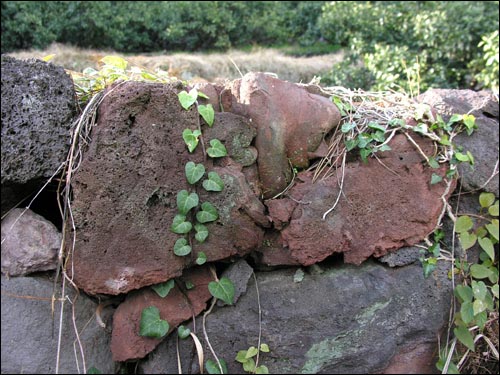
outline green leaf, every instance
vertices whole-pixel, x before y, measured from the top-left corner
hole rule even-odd
[[[483,311],[475,316],[474,319],[474,323],[478,326],[480,330],[483,330],[488,319],[488,316],[487,311]]]
[[[202,210],[197,212],[196,217],[199,223],[204,223],[208,222],[215,221],[218,217],[217,209],[210,203],[208,202],[204,202],[201,206]]]
[[[469,156],[465,154],[459,152],[455,152],[454,156],[455,156],[456,159],[462,162],[469,162]]]
[[[159,339],[166,335],[169,329],[169,325],[167,321],[160,319],[160,311],[155,306],[151,306],[143,309],[141,316],[139,336],[151,337]]]
[[[479,245],[480,245],[482,249],[486,252],[492,261],[496,260],[495,259],[495,253],[493,244],[489,238],[488,237],[484,237],[482,238],[478,238]]]
[[[454,333],[458,340],[462,343],[469,349],[474,352],[474,341],[472,335],[466,326],[460,326],[454,329]]]
[[[491,290],[494,296],[498,299],[499,297],[499,284],[496,284],[491,287]]]
[[[195,237],[196,240],[201,243],[205,241],[209,234],[207,227],[201,224],[197,223],[196,223],[194,227],[196,232]]]
[[[190,91],[190,94],[185,91],[181,91],[178,95],[178,97],[182,107],[186,110],[187,110],[195,103],[197,99],[197,95],[192,95],[195,94]]]
[[[470,268],[471,276],[477,279],[483,279],[489,277],[493,272],[488,268],[481,264],[473,264]]]
[[[219,299],[223,301],[227,304],[232,305],[234,297],[235,291],[234,285],[230,279],[226,277],[222,277],[218,282],[213,281],[208,284],[208,288],[212,296]]]
[[[464,114],[463,117],[463,122],[465,125],[467,129],[467,134],[470,135],[472,134],[473,130],[477,128],[477,126],[475,122],[475,118],[474,115],[470,114]]]
[[[87,369],[87,374],[102,374],[102,372],[95,367],[93,366]]]
[[[255,369],[255,374],[269,374],[269,370],[268,369],[265,365],[262,365],[260,366]]]
[[[117,56],[106,56],[101,59],[101,60],[104,64],[112,66],[119,69],[123,71],[125,71],[126,68],[128,64],[128,62],[122,58]]]
[[[473,301],[473,307],[474,315],[478,315],[479,314],[487,309],[487,305],[486,304],[483,300],[477,299]]]
[[[223,190],[224,188],[224,182],[216,172],[209,172],[208,175],[208,179],[204,180],[203,183],[203,187],[208,191],[212,191],[219,192]]]
[[[187,215],[188,212],[193,208],[197,206],[199,202],[199,198],[197,194],[195,193],[189,193],[185,190],[182,190],[178,192],[177,197],[177,204],[178,210],[181,215]]]
[[[186,221],[186,216],[181,214],[179,214],[174,217],[173,223],[171,227],[172,232],[176,233],[177,234],[185,234],[189,232],[192,228],[192,224],[190,222]]]
[[[159,296],[163,298],[167,296],[170,291],[175,285],[175,283],[173,279],[171,279],[166,282],[158,284],[151,286],[151,287]]]
[[[258,349],[256,347],[252,346],[247,350],[247,352],[244,358],[248,359],[252,357],[253,357],[258,354]]]
[[[470,286],[462,285],[457,285],[454,292],[461,300],[462,304],[464,302],[472,302],[473,294],[472,288]]]
[[[205,366],[208,374],[221,374],[220,369],[216,361],[210,360],[207,360]],[[227,374],[228,372],[227,365],[224,359],[219,359],[219,361],[223,371],[222,374]]]
[[[468,157],[469,161],[470,164],[473,165],[474,165],[474,163],[475,161],[473,156],[471,152],[470,151],[466,151],[468,152],[466,153]]]
[[[491,224],[484,225],[492,237],[497,241],[499,241],[499,224],[498,220],[492,220]]]
[[[436,173],[432,173],[431,180],[431,185],[437,184],[438,183],[442,181],[443,180],[441,176],[437,175]]]
[[[499,202],[497,201],[494,205],[489,207],[488,211],[491,216],[498,217],[499,215]]]
[[[203,265],[207,261],[207,257],[205,253],[203,252],[199,252],[197,256],[197,258],[195,262],[199,265]]]
[[[298,268],[295,273],[293,277],[293,282],[298,283],[300,283],[304,278],[304,271],[300,268]]]
[[[185,286],[187,290],[190,290],[194,288],[195,286],[192,282],[188,280],[188,281],[185,282]]]
[[[423,270],[424,278],[428,278],[435,269],[436,267],[437,259],[432,257],[431,257],[424,261],[423,264]]]
[[[432,253],[434,257],[438,257],[440,254],[440,244],[437,242],[436,242],[428,248],[428,251]]]
[[[361,150],[362,149],[366,148],[369,143],[372,142],[373,139],[372,139],[370,134],[363,133],[359,135],[357,139],[359,140],[358,146]]]
[[[211,104],[207,104],[209,105],[199,105],[198,107],[198,111],[199,113],[208,125],[210,127],[212,127],[214,122],[215,114],[214,115],[214,110]]]
[[[240,363],[244,363],[247,362],[248,358],[246,357],[247,353],[247,350],[241,350],[240,352],[239,350],[235,359],[236,361]]]
[[[372,151],[371,149],[363,148],[361,149],[360,150],[360,155],[362,160],[366,163],[367,161],[368,156],[372,153]]]
[[[429,166],[434,169],[435,169],[439,168],[439,164],[436,160],[435,158],[431,157],[429,159]]]
[[[385,136],[384,132],[378,131],[372,134],[372,139],[378,142],[383,143],[385,140]]]
[[[368,123],[368,127],[377,130],[382,131],[382,133],[385,133],[385,129],[386,130],[384,126],[377,123],[378,122],[371,121]]]
[[[451,146],[451,141],[450,143],[449,138],[447,134],[446,134],[442,135],[442,136],[439,142],[439,143],[446,146]]]
[[[224,145],[217,139],[212,139],[210,142],[211,147],[207,148],[207,153],[210,157],[214,158],[223,157],[227,155],[227,151]]]
[[[472,291],[475,298],[480,300],[484,300],[487,292],[487,288],[485,283],[482,281],[477,282],[479,281],[472,280],[471,285]]]
[[[188,337],[188,335],[189,337],[191,332],[189,328],[185,327],[184,325],[180,325],[177,330],[178,331],[178,335],[180,339],[184,339]]]
[[[413,127],[412,130],[417,133],[424,134],[426,134],[428,132],[428,128],[426,124],[422,123],[419,123],[419,124]]]
[[[468,231],[473,228],[473,224],[472,220],[469,216],[463,215],[465,216],[461,216],[456,220],[455,227],[455,231],[458,233],[463,233]]]
[[[198,144],[199,140],[200,139],[198,139],[201,134],[202,133],[198,130],[184,129],[182,136],[187,146],[190,153],[192,153],[196,148]]]
[[[476,234],[467,232],[464,232],[459,235],[460,244],[465,251],[475,245],[477,238]]]
[[[185,170],[185,174],[188,181],[192,186],[194,184],[202,178],[205,172],[205,168],[203,164],[195,164],[194,162],[190,161],[186,163]]]
[[[346,150],[349,151],[350,151],[355,148],[358,144],[358,139],[348,139],[350,140],[345,140]]]
[[[260,351],[265,352],[265,353],[270,352],[269,346],[267,344],[263,343],[262,343],[260,347]]]
[[[179,238],[174,245],[174,254],[178,256],[184,256],[188,255],[191,251],[192,250],[187,241],[185,238]]]
[[[198,97],[200,97],[205,99],[209,99],[209,96],[208,96],[204,93],[200,91],[198,91],[198,95],[197,93]]]
[[[450,125],[456,122],[458,122],[462,120],[463,116],[458,114],[453,114],[455,115],[452,115],[448,122],[448,125]]]
[[[249,358],[246,362],[243,363],[243,367],[244,371],[250,372],[253,373],[255,369],[255,362],[253,358]]]
[[[461,316],[462,320],[465,324],[469,324],[474,318],[474,313],[472,303],[471,301],[466,301],[461,304],[460,311]]]
[[[379,151],[383,152],[384,151],[388,151],[392,150],[391,147],[386,144],[379,146],[377,146],[376,150]]]
[[[352,122],[347,122],[342,125],[341,128],[342,133],[347,133],[356,127],[356,123]]]

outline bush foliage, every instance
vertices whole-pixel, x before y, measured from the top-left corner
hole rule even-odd
[[[308,51],[332,51],[339,46],[349,51],[347,58],[322,79],[322,83],[357,88],[382,90],[401,88],[408,92],[422,91],[430,87],[455,88],[498,88],[498,49],[499,1],[380,1],[376,2],[368,1],[267,1],[233,2],[215,1],[135,2],[99,1],[1,1],[2,53],[29,48],[42,49],[55,42],[86,48],[113,50],[123,52],[226,50],[230,48],[243,48],[250,45],[269,46],[295,45],[295,51],[309,55]]]

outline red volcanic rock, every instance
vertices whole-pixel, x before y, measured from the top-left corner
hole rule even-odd
[[[93,128],[89,148],[84,153],[84,157],[72,180],[74,199],[72,207],[76,231],[75,250],[71,262],[75,283],[88,294],[120,294],[149,285],[159,283],[180,275],[184,269],[193,265],[198,251],[205,251],[209,262],[247,253],[262,242],[263,231],[254,221],[264,224],[268,221],[264,214],[265,208],[247,184],[240,165],[231,161],[233,156],[250,162],[253,152],[249,146],[256,131],[245,118],[233,114],[216,113],[213,129],[203,126],[205,147],[209,147],[208,141],[217,136],[227,147],[230,157],[204,160],[201,144],[191,155],[182,138],[183,129],[188,128],[195,130],[198,126],[198,113],[194,107],[187,111],[181,107],[177,94],[183,86],[128,82],[110,90],[99,108],[97,125]],[[200,194],[200,203],[210,201],[219,211],[219,220],[207,224],[210,235],[201,246],[194,240],[192,253],[184,258],[173,254],[174,243],[182,236],[172,233],[170,228],[177,211],[176,194],[183,189]],[[188,161],[205,164],[206,172],[216,170],[227,185],[222,193],[206,192],[203,188],[190,186],[185,177],[185,166]],[[73,233],[68,231],[67,238],[72,238]],[[216,168],[214,164],[227,166]]]
[[[208,289],[208,284],[213,278],[208,267],[190,269],[179,279],[181,285],[188,281],[195,285],[192,289],[181,291],[177,285],[163,298],[150,288],[146,288],[129,294],[126,299],[117,309],[114,314],[111,349],[114,361],[124,361],[143,358],[157,346],[162,340],[140,336],[139,331],[142,310],[153,305],[159,309],[161,319],[169,322],[169,330],[167,335],[171,332],[181,323],[197,315],[206,308],[206,302],[210,299],[211,295]]]
[[[444,182],[430,186],[432,172],[445,175],[445,167],[435,170],[424,166],[423,158],[403,134],[394,137],[390,144],[393,150],[378,154],[380,161],[370,158],[367,164],[360,161],[346,164],[343,193],[336,208],[322,220],[323,215],[334,203],[339,192],[340,168],[337,175],[312,183],[312,174],[308,172],[298,174],[298,183],[289,191],[289,196],[294,198],[295,206],[288,226],[282,230],[283,245],[288,247],[291,257],[303,265],[310,265],[318,262],[335,253],[342,252],[346,263],[360,264],[370,256],[380,257],[392,250],[418,243],[434,230],[443,206],[441,197],[444,193],[446,186]],[[419,137],[416,140],[427,155],[432,155],[433,149],[431,141]],[[283,203],[287,208],[290,203],[286,201]],[[449,193],[454,190],[454,181]]]
[[[295,167],[304,168],[309,165],[309,155],[313,156],[323,140],[325,134],[340,123],[340,113],[336,106],[328,99],[311,93],[299,85],[284,81],[262,73],[249,73],[240,80],[233,81],[231,89],[232,101],[228,106],[226,96],[221,100],[225,105],[225,110],[247,117],[257,126],[257,133],[255,144],[258,151],[258,164],[263,193],[265,198],[271,198],[283,190],[292,179],[290,163]]]

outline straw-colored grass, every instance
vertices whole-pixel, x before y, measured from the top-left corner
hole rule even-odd
[[[331,70],[333,65],[341,61],[343,57],[343,52],[311,57],[294,57],[288,56],[274,49],[255,48],[250,52],[232,50],[225,53],[194,53],[150,54],[130,55],[108,51],[83,49],[57,44],[53,44],[44,50],[32,50],[8,53],[7,55],[20,59],[41,58],[50,55],[55,55],[51,62],[70,70],[80,72],[88,66],[97,69],[101,58],[108,55],[117,55],[123,57],[132,65],[138,66],[150,71],[154,71],[159,68],[166,71],[171,75],[184,80],[190,80],[194,79],[212,81],[232,80],[241,76],[236,67],[244,74],[251,71],[273,72],[281,79],[293,82],[309,82],[316,76],[320,76]]]

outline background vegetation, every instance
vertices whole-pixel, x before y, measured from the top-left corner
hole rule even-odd
[[[297,55],[321,54],[341,48],[349,52],[343,62],[332,65],[330,72],[322,75],[322,84],[369,89],[402,89],[413,92],[431,87],[452,88],[491,88],[498,91],[498,57],[499,1],[357,1],[353,2],[297,1],[206,2],[186,1],[167,2],[163,1],[133,2],[103,1],[1,1],[1,35],[2,53],[31,48],[43,49],[54,42],[85,48],[113,50],[124,53],[190,51],[225,51],[231,48],[246,49],[252,46],[281,46],[285,53]]]

